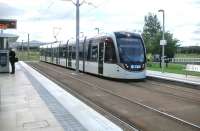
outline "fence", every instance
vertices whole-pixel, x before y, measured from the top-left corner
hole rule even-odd
[[[39,54],[39,49],[35,49],[25,50],[26,49],[22,50],[17,49],[16,52],[16,54],[20,61],[39,61],[39,57],[40,53]]]
[[[200,65],[200,58],[168,58],[167,60],[171,63],[184,64],[196,64]]]

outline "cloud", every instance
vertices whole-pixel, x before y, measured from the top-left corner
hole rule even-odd
[[[192,40],[197,41],[199,41],[200,43],[200,38],[192,38]]]
[[[197,5],[200,5],[200,0],[195,0],[193,3]]]
[[[49,21],[53,20],[51,21],[59,20],[74,19],[75,17],[76,16],[71,13],[67,12],[58,12],[60,13],[52,12],[47,12],[49,13],[41,12],[30,12],[26,14],[26,18],[24,18],[28,21],[44,21],[51,20]]]
[[[200,28],[200,23],[199,23],[197,24],[195,25]]]
[[[18,9],[14,7],[10,6],[9,5],[4,3],[0,3],[0,18],[10,18],[15,17],[21,15],[23,15],[25,13],[24,10]]]
[[[194,35],[199,35],[200,33],[200,23],[196,24],[196,26],[193,32]]]
[[[53,21],[58,20],[75,19],[75,6],[73,4],[66,2],[61,2],[57,1],[59,2],[50,2],[44,6],[44,5],[39,6],[41,7],[36,7],[31,10],[27,11],[27,12],[24,17],[28,21],[38,21],[36,20],[43,21],[48,21],[46,20]],[[69,4],[66,4],[67,3]]]
[[[192,0],[190,3],[194,6],[192,7],[199,8],[200,6],[200,0]]]
[[[193,32],[193,33],[197,35],[198,34],[200,34],[200,29],[196,30]]]

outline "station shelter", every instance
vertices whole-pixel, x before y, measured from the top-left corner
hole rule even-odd
[[[18,38],[18,36],[13,34],[1,33],[0,34],[0,73],[8,73],[10,69],[8,68],[10,67],[9,64],[9,44],[15,42],[16,42],[16,41]]]

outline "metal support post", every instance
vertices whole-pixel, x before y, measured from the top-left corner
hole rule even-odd
[[[96,29],[99,36],[99,28],[95,28],[95,31]]]
[[[29,37],[29,32],[28,35],[28,40],[27,45],[28,43],[28,49],[27,47],[28,53],[27,52],[28,55],[28,60],[29,58],[30,49],[30,45],[29,40],[30,42]]]
[[[79,73],[79,6],[80,8],[79,0],[77,0],[76,5],[76,73]]]
[[[23,45],[23,41],[22,39],[21,48],[21,59],[25,58],[24,57],[24,53],[23,55],[24,51]]]
[[[165,15],[164,10],[163,11],[162,9],[158,11],[163,13],[163,26],[162,39],[163,40],[162,45],[162,58],[161,56],[162,60],[162,65],[161,63],[162,67],[162,72],[164,72],[164,66],[165,52],[165,47],[164,47],[166,43],[164,42],[165,38],[164,36],[165,30]]]
[[[95,7],[97,6],[94,6],[91,2],[87,2],[84,0],[80,3],[80,1],[78,0],[76,0],[76,4],[75,2],[72,1],[74,0],[62,0],[65,1],[71,1],[76,7],[76,73],[79,73],[79,37],[80,31],[79,33],[80,29],[79,19],[80,19],[79,13],[80,15],[79,10],[80,6],[84,3],[89,4],[87,5],[91,5]]]

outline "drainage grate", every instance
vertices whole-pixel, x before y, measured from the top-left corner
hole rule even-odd
[[[40,121],[30,122],[23,123],[23,128],[26,129],[31,129],[40,128],[44,128],[49,126],[48,122],[45,120],[44,121]]]

